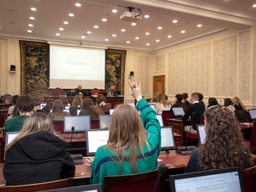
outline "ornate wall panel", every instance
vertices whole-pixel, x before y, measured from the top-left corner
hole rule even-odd
[[[165,56],[163,55],[158,55],[160,56],[156,56],[155,71],[157,72],[166,70],[165,69],[165,64],[164,66],[165,62],[164,63],[165,59]]]
[[[141,80],[142,88],[142,94],[149,94],[149,84],[150,86],[149,77],[150,60],[150,57],[148,56],[137,56],[136,62],[137,70],[137,76],[136,74],[137,80]]]
[[[246,32],[241,32],[239,35],[239,77],[238,81],[239,85],[239,96],[241,100],[244,100],[249,101],[250,97],[250,86],[251,84],[250,79],[251,75],[250,70],[250,64],[251,60],[250,56],[251,50],[250,52],[251,44],[251,31],[244,31]]]
[[[1,68],[2,70],[2,64],[3,66],[2,59],[2,45],[0,42],[0,75],[1,73],[2,72]],[[2,92],[2,76],[1,74],[0,76],[0,95],[5,93]]]
[[[188,92],[186,93],[190,94],[193,92],[200,92],[204,94],[204,95],[208,95],[208,83],[209,71],[208,69],[210,65],[210,43],[206,43],[201,45],[178,51],[169,53],[168,56],[168,74],[169,72],[167,83],[168,81],[168,95],[175,95],[178,93]]]
[[[214,65],[213,69],[214,69],[213,73],[214,79],[213,83],[214,87],[214,95],[217,96],[225,96],[232,97],[234,96],[235,84],[235,76],[236,54],[236,38],[237,37],[234,36],[223,39],[214,42]]]

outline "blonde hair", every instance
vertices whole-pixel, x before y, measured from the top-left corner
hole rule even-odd
[[[42,113],[36,113],[26,118],[23,124],[23,126],[19,134],[6,148],[6,150],[7,150],[18,141],[24,137],[36,133],[40,131],[46,131],[56,135],[53,124],[51,120],[46,114]]]
[[[83,100],[81,96],[77,95],[76,95],[72,103],[72,106],[76,106],[80,105],[81,108],[83,104]]]
[[[160,103],[164,105],[164,107],[168,107],[168,102],[166,100],[164,95],[163,94],[159,94],[156,96],[156,100],[159,104]]]
[[[52,111],[53,112],[63,111],[64,107],[62,101],[58,99],[54,101]]]
[[[147,135],[139,115],[135,108],[129,105],[125,104],[121,104],[116,108],[114,113],[113,113],[110,127],[109,136],[107,147],[111,150],[115,152],[120,163],[120,171],[121,173],[123,161],[125,161],[127,157],[124,151],[129,148],[129,155],[128,159],[133,172],[136,173],[137,171],[137,160],[136,156],[141,154],[144,158],[143,149],[144,143],[149,147],[146,139]]]
[[[246,110],[246,107],[245,106],[240,99],[240,98],[235,96],[235,98],[234,96],[232,100],[234,105],[239,104],[242,106],[243,110]]]

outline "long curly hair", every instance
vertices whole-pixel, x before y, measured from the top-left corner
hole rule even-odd
[[[248,148],[244,144],[244,140],[240,129],[238,125],[238,122],[231,111],[226,108],[215,105],[209,108],[205,111],[204,115],[205,119],[206,141],[201,147],[201,149],[198,162],[200,170],[215,169],[220,169],[229,167],[240,166],[242,170],[243,170],[253,165],[253,163],[251,160],[251,154]]]

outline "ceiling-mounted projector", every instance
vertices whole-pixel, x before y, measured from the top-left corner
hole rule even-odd
[[[135,12],[131,11],[125,11],[124,13],[120,15],[120,19],[126,21],[131,22],[135,22],[142,19],[142,14],[140,13]]]

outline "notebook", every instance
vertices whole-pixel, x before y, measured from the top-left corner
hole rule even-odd
[[[234,168],[230,168],[214,170],[202,171],[190,173],[185,173],[177,175],[171,175],[169,176],[170,188],[172,192],[190,192],[188,191],[202,192],[244,192],[243,185],[241,177],[241,172],[239,167],[232,167]]]

